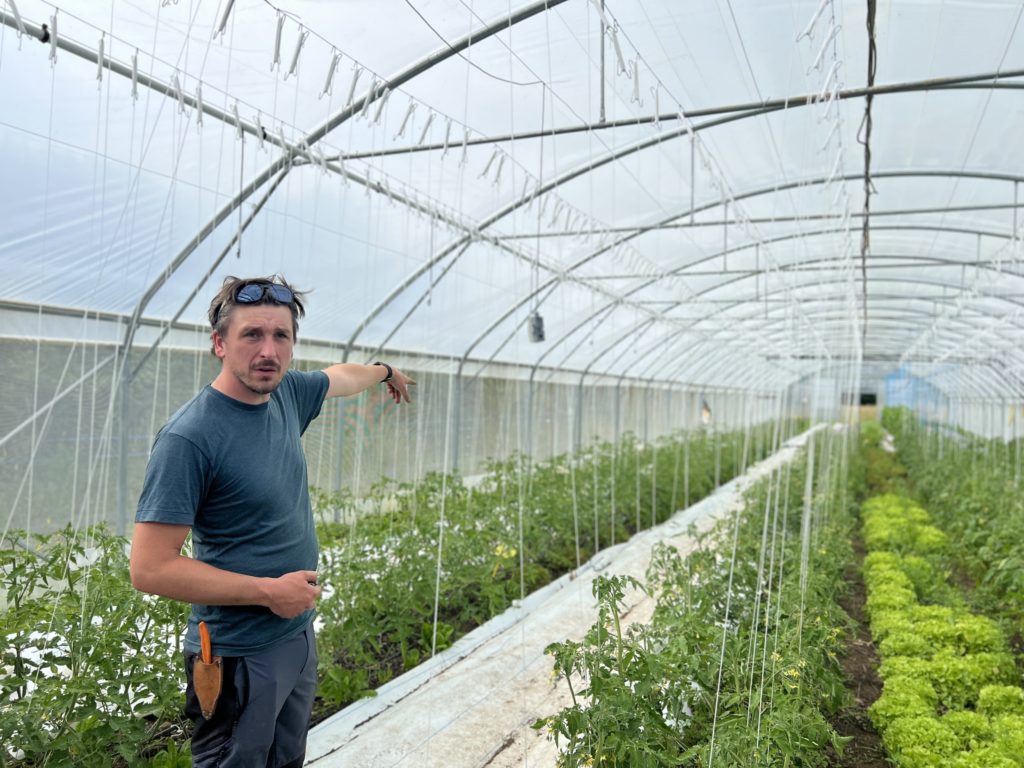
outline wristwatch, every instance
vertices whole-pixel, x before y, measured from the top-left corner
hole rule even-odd
[[[378,361],[371,364],[373,365],[378,366],[383,366],[387,372],[386,377],[379,383],[384,383],[390,381],[393,376],[393,370],[389,364],[382,362]]]

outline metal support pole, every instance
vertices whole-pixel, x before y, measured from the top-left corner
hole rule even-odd
[[[617,446],[621,438],[621,389],[622,377],[620,376],[616,383],[614,401],[614,442]]]
[[[337,436],[336,447],[337,453],[335,466],[334,483],[335,490],[339,492],[343,489],[343,472],[345,440],[345,415],[346,399],[336,398],[338,415],[337,418]],[[339,514],[340,510],[335,509],[335,522],[339,522]]]
[[[601,25],[600,66],[600,101],[599,122],[602,124],[606,122],[606,86],[605,82],[606,68],[606,36],[607,32],[603,20],[605,5],[605,0],[601,0],[601,5],[602,17],[600,21]]]
[[[463,422],[461,405],[462,399],[462,381],[463,365],[461,361],[455,374],[455,380],[452,385],[454,387],[452,395],[452,407],[454,412],[451,416],[453,425],[452,430],[452,454],[451,471],[455,471],[460,467],[461,431]]]
[[[652,386],[649,381],[646,388],[648,392],[644,398],[643,409],[643,439],[646,444],[650,441],[649,426],[650,391]]]
[[[577,385],[576,398],[576,417],[574,441],[574,452],[578,455],[582,448],[583,414],[583,383],[586,374],[582,373]]]
[[[118,392],[119,406],[119,457],[117,475],[117,534],[122,536],[127,534],[128,512],[127,483],[129,454],[128,445],[129,440],[130,398],[130,391],[131,377],[129,364],[130,348],[125,348],[123,352],[124,358]]]
[[[535,457],[538,453],[535,448],[534,443],[534,404],[535,384],[534,377],[531,376],[528,381],[527,400],[527,414],[526,437],[526,443],[528,447],[528,452],[531,457]]]

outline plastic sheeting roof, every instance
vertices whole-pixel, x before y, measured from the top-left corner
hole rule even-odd
[[[87,341],[136,341],[134,320],[203,326],[205,308],[224,275],[282,273],[301,287],[315,287],[301,336],[362,350],[378,348],[713,385],[776,388],[823,370],[862,364],[879,375],[906,364],[949,393],[1004,397],[1021,390],[1020,180],[1024,177],[1021,2],[878,2],[872,29],[865,2],[733,0],[572,0],[525,3],[455,0],[372,1],[90,2],[63,8],[29,0],[5,1],[0,29],[0,258],[5,335],[68,336],[66,314],[83,318],[71,331]],[[545,318],[546,342],[529,343],[526,327],[533,311]]]

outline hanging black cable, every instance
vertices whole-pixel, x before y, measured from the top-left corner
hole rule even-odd
[[[863,320],[861,332],[862,350],[866,339],[868,316],[867,293],[867,258],[870,247],[870,197],[873,191],[871,176],[871,145],[873,93],[869,90],[866,96],[865,112],[858,135],[858,142],[864,145],[864,196],[861,247],[862,303]],[[877,64],[877,53],[875,33],[876,0],[867,0],[868,62],[867,89],[874,87]]]

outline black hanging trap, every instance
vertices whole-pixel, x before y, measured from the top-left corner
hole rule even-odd
[[[544,318],[536,310],[530,314],[528,321],[528,333],[530,342],[536,343],[545,342]]]

